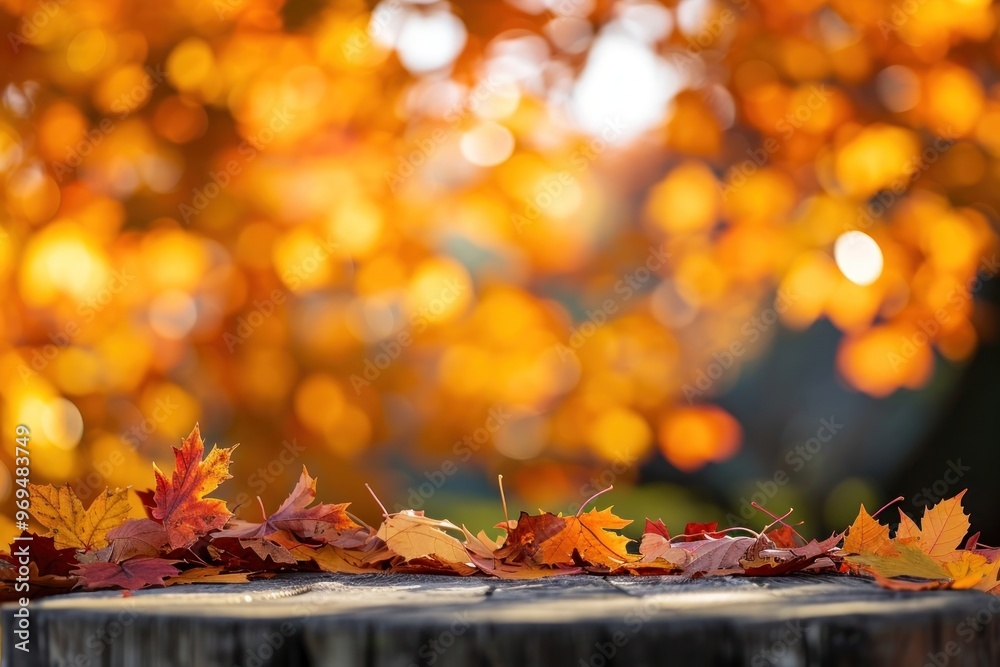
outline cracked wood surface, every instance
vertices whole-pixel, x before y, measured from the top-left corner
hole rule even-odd
[[[336,666],[487,665],[500,667],[646,665],[856,666],[861,665],[965,666],[1000,665],[1000,622],[991,622],[1000,610],[1000,598],[972,591],[892,592],[859,578],[802,575],[768,578],[722,577],[694,580],[671,577],[562,577],[525,581],[396,574],[347,575],[297,574],[239,585],[191,585],[140,591],[126,598],[119,592],[74,594],[31,603],[31,653],[12,648],[13,606],[3,608],[3,664],[13,667],[60,666],[216,667],[281,665]]]

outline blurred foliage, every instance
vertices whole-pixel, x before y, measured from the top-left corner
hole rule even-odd
[[[479,485],[502,469],[513,492],[531,502],[582,503],[600,477],[625,485],[655,456],[688,473],[746,448],[739,422],[712,402],[738,382],[741,366],[767,352],[778,325],[800,331],[825,317],[844,333],[835,364],[846,385],[876,397],[929,383],[935,354],[959,363],[996,329],[996,314],[974,299],[979,279],[993,277],[1000,176],[997,8],[982,0],[767,0],[655,2],[595,0],[428,1],[176,0],[161,3],[1,0],[0,93],[0,285],[2,433],[23,422],[33,429],[35,481],[71,481],[81,492],[130,483],[198,420],[212,439],[245,444],[231,492],[282,498],[305,460],[341,498],[359,500],[366,479],[403,504],[403,488]]]

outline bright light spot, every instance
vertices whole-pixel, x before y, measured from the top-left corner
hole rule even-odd
[[[394,0],[387,0],[376,5],[372,12],[367,30],[367,34],[377,43],[388,48],[394,47],[406,17],[405,13],[400,12],[400,4]]]
[[[691,35],[699,34],[707,31],[709,16],[713,3],[709,0],[682,0],[677,7],[676,11],[678,27],[686,34]]]
[[[525,35],[520,31],[508,36],[502,35],[494,39],[488,47],[486,60],[483,64],[483,79],[518,84],[521,89],[543,95],[547,88],[543,74],[550,62],[550,46],[544,38],[534,35]]]
[[[507,117],[514,113],[519,105],[521,97],[520,91],[515,84],[508,82],[496,83],[492,90],[488,90],[486,96],[474,97],[475,103],[474,110],[475,114],[481,118],[497,120]],[[472,93],[475,96],[476,92],[475,88]],[[470,107],[474,104],[470,102]]]
[[[51,244],[46,259],[48,275],[52,283],[71,293],[91,281],[93,272],[98,269],[86,245],[80,239],[65,237]]]
[[[640,42],[620,34],[611,33],[600,36],[592,49],[586,65],[574,88],[570,102],[572,114],[583,129],[612,143],[630,139],[655,126],[663,120],[669,101],[681,90],[682,78],[680,72]]]
[[[673,18],[669,10],[659,5],[649,4],[637,4],[635,5],[626,5],[622,10],[619,22],[630,34],[645,42],[652,43],[668,37],[673,29]]]
[[[76,447],[83,435],[83,418],[77,407],[71,402],[63,398],[57,398],[47,404],[42,414],[41,424],[43,432],[49,441],[57,447],[66,450],[70,450]]]
[[[850,231],[841,235],[836,241],[834,247],[834,256],[838,267],[848,280],[862,286],[871,284],[881,276],[883,265],[883,256],[881,250],[873,238],[859,231]]]
[[[447,11],[435,11],[430,13],[413,12],[408,15],[400,30],[396,43],[396,47],[399,58],[406,69],[413,73],[431,72],[445,67],[452,63],[465,46],[467,35],[465,27],[461,20]]]
[[[514,138],[512,133],[505,127],[495,122],[487,121],[468,131],[463,134],[460,144],[462,155],[471,163],[478,166],[486,167],[498,165],[508,159],[514,150]]]
[[[178,290],[168,290],[155,297],[150,305],[149,316],[151,328],[158,334],[166,338],[179,339],[187,335],[193,328],[197,320],[197,309],[193,300],[189,295]]]

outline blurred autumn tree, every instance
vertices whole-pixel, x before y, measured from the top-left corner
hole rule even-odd
[[[995,6],[980,0],[761,0],[665,2],[593,0],[423,1],[177,0],[161,3],[2,0],[0,155],[3,237],[0,244],[3,434],[22,422],[33,428],[37,481],[72,481],[85,498],[97,488],[139,480],[198,419],[211,438],[244,443],[232,491],[280,497],[306,459],[341,499],[360,498],[363,478],[391,489],[400,504],[422,484],[504,469],[523,497],[578,501],[591,480],[634,481],[641,463],[661,457],[677,471],[693,472],[751,446],[738,419],[714,403],[736,384],[746,363],[769,353],[775,334],[827,320],[841,332],[835,370],[850,388],[878,398],[929,383],[936,356],[961,363],[995,327],[995,313],[974,298],[995,271],[1000,123]]]

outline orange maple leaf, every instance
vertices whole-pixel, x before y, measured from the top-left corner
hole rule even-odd
[[[595,510],[575,516],[562,518],[565,523],[561,530],[551,537],[540,542],[538,550],[534,557],[536,563],[548,565],[574,565],[573,553],[577,553],[580,559],[586,563],[603,566],[614,569],[638,559],[633,555],[629,554],[625,550],[630,540],[611,531],[622,528],[633,522],[613,515],[610,508],[600,511]]]
[[[848,553],[887,556],[896,552],[889,538],[889,527],[881,524],[870,515],[862,503],[858,516],[850,528],[844,541],[843,550]]]
[[[918,544],[923,551],[932,557],[937,558],[944,557],[956,550],[968,531],[970,526],[969,519],[962,508],[961,500],[967,490],[963,490],[952,498],[939,502],[932,508],[926,508],[922,518]]]
[[[232,453],[236,446],[222,449],[214,447],[203,462],[204,444],[197,423],[190,435],[183,440],[181,448],[173,448],[175,459],[175,469],[169,481],[154,463],[154,473],[157,487],[154,496],[155,507],[152,512],[154,518],[161,521],[167,533],[169,545],[173,549],[187,548],[196,542],[199,537],[223,527],[231,516],[224,501],[203,497],[208,493],[216,489],[221,482],[230,478],[229,471]]]
[[[896,531],[895,540],[903,542],[912,542],[918,540],[920,535],[920,530],[913,520],[899,509],[900,519],[900,523]]]

